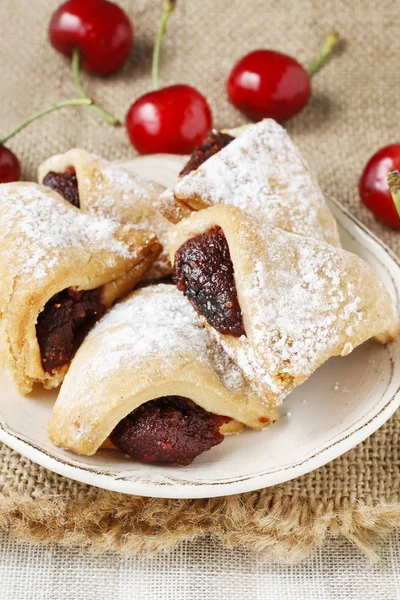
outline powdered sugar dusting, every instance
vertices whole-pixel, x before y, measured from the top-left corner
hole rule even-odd
[[[60,258],[69,249],[84,249],[93,248],[109,251],[109,261],[115,261],[115,255],[125,258],[133,257],[133,253],[125,243],[117,239],[118,225],[108,220],[89,217],[65,202],[55,198],[53,193],[46,188],[35,184],[6,184],[0,187],[0,226],[3,236],[12,236],[13,242],[9,251],[11,260],[20,264],[20,273],[29,273],[36,279],[43,279]]]
[[[248,321],[244,314],[247,337],[243,336],[232,344],[229,337],[213,331],[214,336],[236,362],[247,379],[257,383],[259,391],[268,391],[277,396],[277,401],[282,400],[293,387],[307,378],[326,360],[334,354],[345,354],[368,338],[384,330],[395,317],[390,310],[391,302],[381,283],[366,263],[357,257],[323,243],[282,232],[277,229],[265,225],[259,229],[260,243],[265,250],[262,254],[252,258],[252,268],[247,274],[241,272],[240,290],[249,308]],[[242,224],[238,243],[243,249],[248,259],[253,247],[254,237],[249,236],[249,222]]]
[[[358,309],[361,301],[359,297],[354,297],[353,284],[346,281],[348,273],[343,269],[343,260],[334,253],[299,244],[295,250],[297,254],[296,273],[281,271],[280,288],[270,285],[270,272],[261,261],[257,261],[253,274],[249,279],[249,295],[255,302],[261,297],[260,308],[254,316],[254,340],[258,347],[270,346],[271,350],[269,357],[270,367],[274,372],[291,373],[296,376],[312,373],[316,360],[330,347],[334,347],[338,343],[341,329],[337,327],[338,319],[348,324],[349,329],[364,317]]]
[[[156,183],[145,180],[129,172],[120,165],[103,160],[99,162],[99,177],[94,187],[89,176],[85,182],[91,194],[88,199],[90,205],[93,205],[98,213],[105,217],[121,220],[122,216],[135,214],[135,225],[142,228],[151,229],[155,212],[153,205],[158,199],[164,188]]]
[[[126,389],[126,378],[140,376],[140,382],[132,380],[132,394],[135,390],[142,394],[142,390],[155,384],[159,390],[157,397],[163,394],[162,381],[171,384],[182,377],[182,371],[196,363],[204,366],[212,379],[214,374],[228,391],[244,393],[250,389],[237,366],[211,337],[187,299],[172,285],[161,284],[140,289],[118,304],[98,322],[88,335],[75,360],[65,381],[56,405],[57,418],[69,427],[69,434],[78,442],[83,439],[88,443],[95,427],[104,417],[106,396],[99,399],[99,391],[111,382],[113,389],[118,390],[118,382],[122,380],[122,390]],[[86,350],[85,359],[79,355]],[[126,392],[121,391],[121,400]],[[195,387],[199,382],[193,381]]]
[[[107,218],[120,222],[127,222],[136,228],[156,233],[158,238],[164,249],[158,260],[152,269],[152,276],[156,277],[165,276],[170,272],[171,267],[167,250],[167,231],[170,225],[168,221],[159,213],[155,206],[165,188],[157,183],[145,180],[130,172],[118,164],[99,159],[97,169],[87,176],[84,183],[84,188],[87,194],[86,202],[88,210]]]
[[[241,135],[218,153],[211,157],[196,170],[181,179],[172,190],[179,200],[198,197],[207,206],[220,203],[234,205],[260,220],[266,220],[276,226],[288,231],[326,241],[336,246],[340,245],[336,223],[325,203],[323,195],[296,147],[283,128],[274,121],[268,119],[250,127]],[[167,191],[162,197],[171,206],[171,193]]]
[[[176,354],[192,354],[198,360],[215,369],[224,386],[234,390],[243,385],[243,378],[239,369],[218,345],[213,342],[205,328],[203,328],[194,310],[186,298],[180,294],[174,286],[160,284],[143,289],[115,307],[93,328],[88,337],[89,339],[104,334],[100,351],[95,355],[89,367],[96,379],[103,379],[119,368],[122,359],[126,368],[144,357],[151,363],[153,359],[167,375],[173,367],[171,361]]]

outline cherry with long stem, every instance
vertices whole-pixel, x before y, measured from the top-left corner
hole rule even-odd
[[[311,79],[319,70],[328,58],[339,41],[338,33],[332,32],[327,37],[319,55],[307,71],[295,58],[277,51],[268,49],[261,49],[253,51],[243,57],[234,65],[227,82],[227,91],[230,102],[240,111],[253,120],[259,120],[265,118],[273,118],[279,122],[283,122],[299,113],[308,103],[311,93]]]
[[[132,145],[142,154],[161,153],[190,154],[194,148],[202,143],[212,126],[212,116],[210,108],[206,99],[197,89],[185,84],[175,84],[160,89],[159,80],[160,59],[163,40],[169,18],[175,7],[177,0],[165,0],[163,6],[163,10],[155,42],[153,53],[152,73],[153,79],[153,90],[137,99],[131,106],[126,116],[126,127]]]

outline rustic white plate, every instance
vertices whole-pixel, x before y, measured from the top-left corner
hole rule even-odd
[[[234,494],[277,484],[309,472],[341,455],[361,442],[375,431],[393,414],[400,404],[400,342],[393,343],[384,347],[370,340],[347,357],[331,359],[304,384],[295,390],[285,402],[281,410],[281,419],[272,427],[262,432],[248,432],[227,438],[222,444],[203,454],[189,467],[174,467],[147,465],[131,462],[115,451],[101,450],[93,457],[80,457],[54,447],[47,438],[47,424],[56,394],[38,389],[27,398],[18,394],[5,374],[0,371],[0,440],[32,460],[55,472],[73,479],[107,489],[132,494],[158,497],[181,498],[209,497]],[[339,224],[343,246],[361,256],[373,266],[395,299],[400,311],[400,262],[389,249],[333,199],[329,204]],[[169,185],[173,183],[185,159],[167,155],[136,158],[124,165],[141,176]]]

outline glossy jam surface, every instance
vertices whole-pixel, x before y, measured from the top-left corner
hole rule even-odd
[[[43,368],[47,373],[53,373],[64,365],[70,362],[79,346],[90,329],[105,312],[106,308],[101,301],[101,288],[88,291],[78,291],[73,288],[68,288],[52,297],[46,304],[44,309],[39,315],[36,327],[36,332],[40,350]]]
[[[151,463],[156,462],[189,465],[198,455],[223,441],[224,437],[219,430],[223,424],[229,422],[229,418],[210,413],[201,408],[188,399],[180,396],[167,396],[147,402],[132,412],[119,423],[110,436],[111,442],[124,453],[136,460]]]
[[[80,208],[80,203],[78,185],[75,169],[73,167],[69,167],[62,173],[51,171],[43,178],[43,185],[49,187],[60,194],[63,198],[75,207]]]
[[[223,231],[219,226],[214,226],[204,233],[188,239],[175,254],[175,280],[179,289],[188,297],[198,312],[206,318],[209,324],[223,334],[229,334],[235,337],[239,337],[245,334],[244,326],[235,283],[233,266],[227,241]]]
[[[195,148],[191,155],[189,160],[181,171],[179,175],[182,176],[186,175],[197,168],[209,158],[218,152],[236,138],[228,134],[216,130],[212,130],[208,134],[206,139],[203,144]]]

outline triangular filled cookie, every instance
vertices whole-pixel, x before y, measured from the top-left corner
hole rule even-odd
[[[130,291],[151,267],[160,251],[156,236],[143,230],[84,214],[47,187],[31,183],[0,184],[0,229],[1,249],[0,272],[0,363],[7,368],[22,393],[28,393],[37,381],[49,389],[60,384],[68,368],[71,359],[87,331],[116,299]]]
[[[172,285],[159,284],[137,290],[117,305],[95,326],[77,352],[61,389],[49,426],[50,439],[57,445],[85,455],[93,455],[110,435],[113,444],[133,458],[147,462],[159,461],[187,464],[202,452],[222,441],[225,434],[240,431],[244,424],[259,430],[277,418],[274,402],[266,403],[254,392],[235,364],[202,326],[196,313],[186,298]]]
[[[369,265],[355,255],[317,240],[289,233],[254,218],[233,206],[218,205],[193,214],[173,227],[170,232],[170,256],[174,265],[177,284],[203,317],[208,328],[258,391],[269,400],[279,402],[295,387],[304,381],[331,356],[348,354],[355,347],[374,336],[385,342],[395,337],[399,328],[399,320],[388,293]]]
[[[261,222],[267,222],[287,231],[308,236],[340,247],[340,242],[336,223],[325,202],[324,196],[297,148],[283,128],[273,120],[268,119],[251,126],[230,132],[239,136],[210,157],[196,169],[181,177],[173,188],[164,192],[160,201],[160,208],[165,217],[175,223],[191,213],[220,203],[238,207]],[[211,151],[207,147],[206,156]]]
[[[127,170],[120,164],[103,159],[82,149],[73,149],[63,154],[53,156],[40,165],[38,172],[39,182],[51,188],[84,212],[111,219],[121,223],[127,223],[156,234],[164,250],[145,279],[156,280],[170,275],[171,271],[167,249],[166,235],[169,224],[156,208],[156,204],[165,188],[159,184],[143,179]]]

